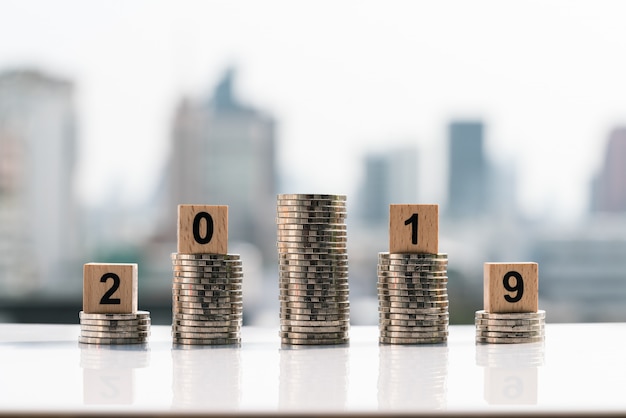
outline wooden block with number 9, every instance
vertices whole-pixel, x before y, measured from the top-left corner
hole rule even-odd
[[[126,264],[116,263],[88,263],[84,265],[83,278],[83,312],[88,313],[137,313],[138,265],[133,263]]]
[[[389,231],[389,253],[421,253],[438,254],[438,205],[412,204],[390,204]]]
[[[195,254],[227,254],[228,232],[228,206],[222,205],[178,205],[178,242],[177,249],[178,253]]]
[[[487,312],[496,313],[537,312],[538,308],[538,264],[533,262],[527,262],[523,263],[484,263],[484,308]]]

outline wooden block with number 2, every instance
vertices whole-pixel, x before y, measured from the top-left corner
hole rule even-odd
[[[528,262],[524,263],[484,263],[484,308],[487,312],[498,313],[537,312],[538,308],[538,264],[533,262]]]
[[[88,313],[137,313],[138,265],[133,263],[126,264],[118,263],[88,263],[84,265],[83,276],[83,312]]]
[[[178,244],[177,249],[178,253],[191,254],[227,254],[228,232],[228,206],[222,205],[178,205]]]
[[[389,245],[389,253],[419,253],[438,254],[438,205],[410,204],[390,204]]]

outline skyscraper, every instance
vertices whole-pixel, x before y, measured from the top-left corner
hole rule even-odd
[[[57,289],[59,283],[68,278],[67,269],[70,260],[75,257],[78,230],[74,194],[72,189],[76,135],[72,83],[30,70],[19,71],[15,70],[0,74],[0,287],[9,292],[27,292],[45,286]]]
[[[170,196],[169,208],[173,220],[177,205],[183,203],[210,204],[229,204],[229,240],[255,244],[267,259],[276,257],[274,217],[276,200],[275,147],[275,123],[273,118],[260,111],[244,105],[235,96],[233,90],[234,72],[229,69],[218,83],[211,97],[197,102],[187,99],[182,101],[176,112],[173,131],[169,185]]]
[[[599,173],[594,180],[592,195],[592,210],[595,212],[626,212],[626,127],[619,127],[612,131],[609,138],[603,165]]]
[[[487,186],[486,182],[487,168],[483,148],[483,123],[478,121],[457,121],[450,123],[448,132],[449,136],[449,173],[447,213],[451,218],[462,219],[467,219],[483,215],[487,205]]]
[[[367,223],[375,225],[388,223],[389,211],[389,205],[393,203],[417,203],[418,180],[417,151],[413,146],[379,153],[372,153],[366,156],[364,161],[365,175],[359,194],[359,217]]]

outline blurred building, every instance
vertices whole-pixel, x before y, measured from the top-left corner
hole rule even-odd
[[[186,99],[179,104],[174,121],[168,183],[169,194],[168,211],[169,224],[174,239],[178,204],[217,204],[229,206],[229,242],[242,242],[251,243],[259,249],[266,261],[275,259],[277,253],[275,242],[276,238],[275,225],[271,220],[275,218],[276,204],[275,123],[274,119],[263,112],[245,105],[236,98],[233,90],[234,72],[229,69],[218,83],[211,97],[197,101]]]
[[[378,153],[369,153],[364,160],[364,177],[359,192],[358,218],[366,224],[375,225],[383,224],[388,225],[389,219],[389,205],[393,203],[418,203],[418,165],[417,161],[418,153],[415,147],[407,147]]]
[[[593,212],[626,212],[626,127],[621,127],[613,130],[610,135],[608,142],[604,161],[599,173],[594,180],[592,187],[592,198],[591,207]]]
[[[69,282],[68,267],[72,258],[76,259],[78,222],[72,183],[75,162],[76,140],[76,118],[74,112],[73,92],[74,88],[71,82],[30,70],[16,71],[0,73],[0,288],[5,294],[24,293],[45,289],[48,293],[56,291],[62,294],[64,286],[59,286],[65,280]]]
[[[487,165],[483,147],[484,139],[484,130],[483,123],[478,121],[454,121],[448,126],[449,144],[449,165],[447,215],[454,219],[467,219],[483,216],[488,199],[487,192]]]

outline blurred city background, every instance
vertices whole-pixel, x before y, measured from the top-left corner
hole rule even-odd
[[[450,322],[472,324],[474,312],[482,307],[484,261],[534,261],[539,263],[539,303],[550,322],[626,321],[626,175],[626,44],[625,3],[616,1],[391,1],[157,1],[0,0],[0,321],[77,323],[82,303],[82,265],[87,262],[135,262],[139,264],[139,308],[151,311],[154,324],[171,324],[171,253],[176,251],[176,208],[179,203],[229,204],[229,252],[241,254],[244,267],[244,324],[278,325],[278,283],[275,214],[277,193],[334,193],[347,195],[351,320],[354,325],[377,324],[376,253],[388,250],[388,208],[390,203],[436,203],[440,205],[440,251],[449,254]]]

